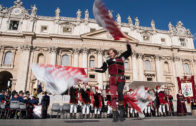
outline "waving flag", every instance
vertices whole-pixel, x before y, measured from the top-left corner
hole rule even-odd
[[[67,89],[71,87],[78,82],[81,81],[85,83],[89,82],[86,74],[84,68],[71,67],[67,66],[62,66],[46,65],[32,64],[31,67],[34,74],[39,81],[43,82],[47,91],[53,94],[60,94],[64,93]]]
[[[120,30],[118,26],[115,22],[114,19],[109,16],[109,13],[102,1],[103,0],[95,0],[93,8],[93,12],[95,19],[99,25],[108,31],[109,31],[109,32],[113,37],[116,40],[120,40],[122,38],[126,38],[122,32]]]
[[[124,95],[124,100],[125,104],[127,104],[132,107],[139,112],[140,116],[144,116],[143,113],[143,111],[147,106],[150,102],[155,100],[155,98],[154,94],[151,94],[147,92],[146,91],[144,87],[145,86],[140,86],[142,87],[137,88],[134,92],[129,95]]]

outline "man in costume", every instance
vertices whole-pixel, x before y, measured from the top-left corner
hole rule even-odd
[[[101,68],[91,68],[91,70],[95,70],[94,71],[103,73],[104,72],[108,69],[110,76],[109,82],[110,88],[111,98],[111,102],[113,110],[113,121],[118,121],[118,115],[120,115],[120,121],[123,121],[124,119],[123,115],[124,115],[123,97],[123,91],[125,83],[125,78],[124,73],[125,71],[124,66],[124,62],[128,57],[132,55],[132,50],[130,45],[128,43],[127,46],[127,51],[123,52],[120,56],[117,55],[117,51],[114,49],[113,48],[109,49],[108,54],[110,58],[106,61],[104,62]],[[118,114],[116,102],[117,100],[117,93],[115,92],[118,92],[118,108],[120,112],[119,114]]]
[[[70,88],[70,118],[74,118],[75,120],[77,112],[78,97],[78,86],[76,85]],[[74,111],[74,116],[73,114]]]
[[[85,114],[87,119],[88,118],[90,117],[90,89],[85,88],[87,87],[81,86],[80,90],[80,94],[79,99],[82,104],[82,118],[85,118]]]

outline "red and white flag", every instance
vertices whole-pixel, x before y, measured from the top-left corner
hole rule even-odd
[[[150,102],[154,101],[156,97],[155,97],[154,93],[150,92],[152,93],[147,92],[144,87],[145,86],[140,86],[142,87],[138,87],[137,90],[136,88],[134,92],[128,95],[124,95],[124,100],[125,104],[127,104],[131,107],[138,111],[139,112],[139,116],[142,116],[140,117],[144,116],[143,113],[144,110]]]
[[[93,12],[95,19],[97,23],[111,34],[115,40],[120,40],[122,38],[126,38],[124,34],[121,31],[118,26],[115,22],[113,18],[109,16],[109,13],[104,4],[102,1],[103,0],[95,0],[93,7]]]
[[[32,70],[35,76],[39,81],[43,82],[47,91],[53,94],[60,94],[64,93],[67,89],[71,87],[75,84],[76,84],[80,81],[84,82],[82,83],[87,83],[88,81],[87,75],[86,74],[84,68],[71,67],[67,66],[63,66],[47,65],[32,64],[31,67]]]

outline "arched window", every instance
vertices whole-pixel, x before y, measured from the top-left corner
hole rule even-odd
[[[124,64],[125,70],[129,70],[129,62],[127,60]]]
[[[150,66],[150,62],[151,61],[147,60],[145,62],[145,70],[150,70],[151,69]]]
[[[95,57],[93,56],[90,57],[89,67],[95,67]]]
[[[184,65],[184,68],[185,74],[190,74],[190,71],[189,66],[186,62]]]
[[[64,66],[69,66],[69,56],[68,55],[64,55],[62,56],[61,65]]]
[[[4,63],[6,65],[11,65],[12,63],[12,52],[6,52],[4,60],[3,64]]]
[[[37,63],[40,64],[44,64],[45,63],[45,59],[43,54],[42,53],[38,55]]]
[[[164,72],[167,73],[169,72],[169,66],[168,62],[164,62]]]

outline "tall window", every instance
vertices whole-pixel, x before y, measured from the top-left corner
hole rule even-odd
[[[145,70],[150,70],[150,62],[151,61],[147,60],[145,62]]]
[[[186,46],[185,39],[183,38],[178,39],[180,40],[181,44],[181,46],[185,47]]]
[[[44,64],[45,62],[44,55],[42,53],[38,55],[38,62],[37,60],[38,64]]]
[[[61,65],[64,66],[69,66],[69,56],[67,55],[63,55],[62,58]]]
[[[11,65],[12,63],[12,52],[6,52],[4,60],[4,64],[7,65]]]
[[[184,65],[184,68],[185,74],[190,74],[190,71],[189,66],[186,62]]]
[[[126,71],[127,70],[129,69],[129,63],[127,62],[125,62],[124,66]]]
[[[95,57],[93,56],[90,57],[89,67],[94,67],[95,65]]]
[[[169,72],[169,66],[168,62],[165,62],[164,65],[164,72],[167,73]]]

